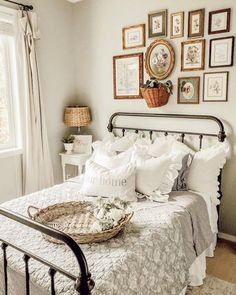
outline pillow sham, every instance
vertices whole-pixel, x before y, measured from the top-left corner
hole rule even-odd
[[[135,190],[135,174],[136,168],[134,164],[130,163],[121,167],[113,169],[108,169],[96,163],[89,159],[86,163],[86,167],[85,171],[83,184],[80,193],[84,195],[92,196],[111,197],[118,197],[124,200],[129,201],[137,201]]]
[[[122,137],[117,137],[113,134],[111,133],[108,140],[106,140],[106,144],[108,144],[113,151],[119,152],[123,152],[127,150],[132,147],[135,142],[138,138],[138,134],[130,132],[126,132],[124,136]]]
[[[148,150],[148,154],[152,157],[158,157],[163,156],[163,155],[171,152],[173,143],[175,140],[175,138],[171,137],[158,137],[158,139],[157,137],[152,145],[151,144]]]

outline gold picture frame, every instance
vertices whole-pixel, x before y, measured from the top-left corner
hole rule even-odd
[[[188,15],[188,36],[189,38],[193,38],[204,37],[204,33],[205,17],[205,9],[197,9],[199,10],[190,11]]]
[[[200,98],[199,100],[200,92],[200,77],[198,76],[194,76],[196,77],[182,77],[178,78],[178,92],[177,103],[180,104],[199,104]]]
[[[137,48],[144,47],[145,47],[146,43],[146,25],[144,24],[140,24],[136,25],[125,27],[122,30],[122,45],[124,50]]]
[[[205,39],[200,39],[202,40],[186,41],[181,43],[181,71],[185,71],[204,70],[205,68]]]
[[[168,11],[166,8],[165,10],[161,10],[154,12],[149,13],[148,16],[148,28],[149,38],[160,37],[165,37],[167,36],[168,28],[168,21],[167,23],[168,17]]]
[[[185,15],[183,11],[175,13],[173,13],[171,14],[170,19],[170,38],[179,38],[184,37],[184,15]]]

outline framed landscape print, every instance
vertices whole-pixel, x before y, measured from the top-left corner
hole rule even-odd
[[[205,9],[200,9],[198,10],[190,11],[188,17],[188,37],[190,38],[203,37],[204,35],[204,25],[205,13]]]
[[[178,79],[178,104],[198,104],[199,102],[200,77],[182,77]]]
[[[181,44],[181,71],[183,71],[204,70],[205,66],[205,40],[197,40],[193,41],[189,41],[183,42]]]
[[[113,68],[114,90],[114,99],[133,99],[142,98],[140,88],[143,84],[143,53],[139,53],[135,54],[123,55],[113,57]]]
[[[179,38],[184,36],[184,12],[179,12],[177,13],[172,13],[171,16],[171,20],[170,37],[173,38]]]
[[[210,68],[222,67],[233,66],[234,50],[234,46],[235,38],[233,37],[226,37],[224,38],[211,39],[210,42],[209,63]]]
[[[123,28],[122,33],[123,49],[130,49],[134,48],[145,47],[145,24],[139,24],[141,25],[136,25],[128,27]]]
[[[231,9],[229,8],[227,9],[223,9],[209,12],[208,35],[209,34],[215,34],[229,32],[230,30],[230,21]]]
[[[228,78],[229,72],[211,72],[207,73],[204,73],[204,78],[203,97],[203,101],[206,102],[226,102],[228,98]]]
[[[147,72],[148,73],[150,77],[154,77],[158,79],[158,80],[162,80],[168,77],[171,73],[174,67],[175,61],[175,55],[174,50],[170,43],[168,41],[161,39],[159,39],[151,43],[147,50],[145,58],[145,64]]]
[[[149,34],[149,38],[165,36],[167,36],[167,10],[159,10],[161,11],[154,12],[149,14],[148,16],[149,30],[148,28]]]

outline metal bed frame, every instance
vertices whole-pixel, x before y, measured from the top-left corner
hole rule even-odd
[[[199,149],[201,149],[204,136],[205,137],[217,137],[219,142],[223,142],[226,137],[224,126],[221,120],[213,116],[205,115],[195,115],[173,114],[140,113],[116,112],[111,116],[107,127],[109,132],[113,132],[113,130],[121,130],[124,137],[126,131],[135,131],[136,133],[143,132],[149,132],[150,139],[152,139],[154,133],[163,133],[166,137],[170,134],[180,134],[183,144],[186,135],[199,136]],[[89,295],[94,287],[95,284],[88,269],[87,261],[79,245],[69,236],[57,230],[39,223],[19,214],[10,211],[0,206],[0,214],[10,219],[63,242],[70,248],[76,258],[80,272],[80,276],[77,277],[36,255],[18,247],[0,238],[3,255],[4,292],[5,295],[8,295],[8,269],[7,250],[9,247],[13,248],[22,254],[22,258],[25,264],[25,294],[30,295],[30,284],[29,263],[30,259],[33,259],[48,267],[49,274],[51,282],[51,295],[56,295],[55,286],[55,274],[59,273],[74,281],[74,286],[76,294]],[[213,121],[218,125],[219,131],[218,133],[208,133],[186,132],[175,130],[165,130],[118,126],[113,123],[117,117],[158,118],[205,120],[209,120]],[[219,184],[219,191],[222,198],[221,185],[221,174],[219,177],[220,186]]]

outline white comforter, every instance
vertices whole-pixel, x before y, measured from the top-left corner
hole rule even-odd
[[[92,294],[98,295],[111,294],[118,295],[147,294],[179,294],[188,282],[188,271],[189,267],[186,250],[183,239],[180,215],[184,211],[181,206],[170,204],[160,204],[147,202],[134,204],[134,215],[132,223],[124,233],[106,243],[87,245],[81,246],[88,261],[89,268],[96,285]],[[79,275],[78,266],[73,256],[66,246],[59,246],[48,242],[42,238],[41,234],[0,216],[0,236],[6,240],[26,249],[63,268],[75,275]],[[27,216],[27,206],[32,205],[42,208],[52,204],[82,199],[77,192],[76,186],[70,182],[3,204],[4,207]],[[48,294],[50,290],[50,282],[47,269],[36,261],[30,260],[30,277],[33,284],[39,286],[42,294]],[[73,283],[66,278],[56,274],[56,288],[57,294],[76,294],[73,287]],[[24,263],[21,256],[13,250],[8,249],[9,267],[20,273],[24,274]],[[14,289],[14,285],[10,285],[10,295],[24,295],[24,289]],[[0,291],[2,288],[3,280],[0,276]]]

